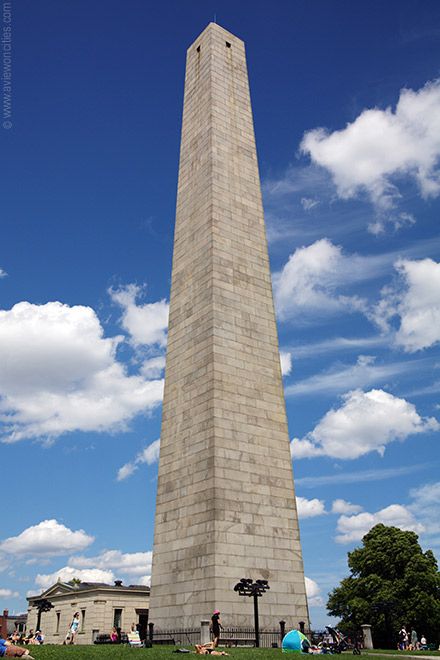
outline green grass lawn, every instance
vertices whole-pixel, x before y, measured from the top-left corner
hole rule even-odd
[[[38,647],[30,647],[31,654],[38,660],[146,660],[150,659],[159,660],[182,658],[189,657],[189,655],[173,653],[175,646],[157,646],[150,649],[138,649],[121,646],[102,645],[98,646],[64,646],[46,645]],[[227,650],[231,659],[236,658],[240,660],[269,660],[282,657],[281,649],[264,649],[235,648]],[[181,647],[192,649],[188,644]]]
[[[111,646],[107,645],[97,646],[64,646],[47,645],[39,647],[30,647],[31,654],[38,660],[143,660],[154,659],[161,660],[188,657],[173,653],[176,647],[172,646],[157,646],[150,649],[136,649],[125,646]],[[281,649],[232,648],[228,650],[231,659],[235,658],[239,660],[269,660],[282,657],[290,657],[286,654],[282,655]],[[408,655],[426,655],[439,656],[440,652],[436,651],[430,652],[404,652],[389,650],[368,651],[369,655],[373,654],[378,660],[382,657],[386,659],[390,653],[395,653],[403,656]],[[346,654],[354,658],[350,651]],[[339,656],[329,656],[335,659]],[[192,648],[188,644],[185,648]],[[291,655],[296,658],[296,653]]]

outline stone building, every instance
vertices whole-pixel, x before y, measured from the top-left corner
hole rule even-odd
[[[28,598],[29,602],[27,624],[27,631],[37,628],[38,612],[34,602],[43,598],[49,600],[53,607],[49,612],[42,612],[40,626],[45,635],[45,643],[56,644],[62,643],[76,611],[80,612],[80,626],[76,641],[77,644],[92,644],[99,634],[109,633],[114,626],[124,631],[128,631],[133,622],[138,625],[141,638],[145,638],[147,627],[150,590],[148,586],[132,585],[126,586],[117,580],[114,585],[99,583],[82,582],[78,584],[65,583],[59,581],[40,594]]]

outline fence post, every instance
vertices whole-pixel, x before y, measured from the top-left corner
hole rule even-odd
[[[281,643],[285,635],[285,628],[286,622],[283,620],[282,619],[279,623],[280,627],[280,631]]]
[[[200,644],[202,645],[206,644],[210,642],[210,621],[208,620],[201,620],[200,625]]]
[[[154,634],[154,624],[153,622],[149,622],[148,624],[149,634],[149,639],[152,643],[153,640]]]
[[[364,648],[369,649],[374,649],[371,631],[371,625],[369,624],[362,624],[361,627],[362,628],[363,642]]]
[[[211,640],[211,636],[209,633],[209,627],[210,623],[211,622],[206,619],[202,619],[200,622],[200,644],[208,644]]]

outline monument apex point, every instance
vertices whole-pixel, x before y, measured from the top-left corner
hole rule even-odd
[[[198,36],[191,44],[188,48],[188,52],[192,48],[198,45],[197,43],[202,37],[206,33],[210,31],[215,31],[218,35],[223,35],[225,39],[232,43],[233,41],[238,42],[244,45],[243,40],[217,23],[211,21],[207,25]]]

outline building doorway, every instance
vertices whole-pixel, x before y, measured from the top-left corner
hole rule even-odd
[[[148,624],[148,609],[137,609],[136,612],[138,616],[138,622],[137,627],[141,641],[143,641],[147,638]]]

